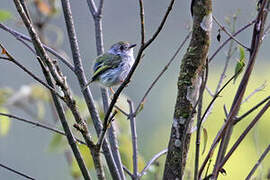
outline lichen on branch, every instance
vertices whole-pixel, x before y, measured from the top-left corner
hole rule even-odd
[[[193,0],[192,6],[193,14],[193,21],[192,36],[191,41],[187,50],[181,62],[180,71],[177,83],[178,91],[176,101],[172,127],[171,128],[171,134],[169,143],[168,148],[168,152],[166,160],[164,174],[163,179],[182,179],[186,162],[190,141],[190,128],[192,124],[193,120],[194,113],[193,109],[197,101],[200,87],[201,83],[200,74],[205,64],[208,53],[210,42],[210,35],[212,27],[212,4],[211,0]]]

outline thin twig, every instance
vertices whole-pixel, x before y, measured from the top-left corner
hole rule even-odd
[[[32,42],[31,38],[10,28],[5,25],[1,23],[0,24],[0,28],[4,30],[12,35],[20,41],[25,43],[22,44],[26,45],[26,44],[23,40],[30,42]],[[73,66],[70,62],[57,52],[51,48],[47,46],[44,44],[42,44],[45,49],[56,57],[66,65],[70,70],[74,71],[74,67]]]
[[[171,2],[162,20],[160,25],[157,30],[154,34],[151,39],[149,39],[145,45],[140,47],[137,56],[133,65],[125,80],[124,81],[117,90],[114,95],[104,119],[104,123],[107,123],[113,108],[119,96],[128,83],[130,82],[131,78],[135,71],[137,67],[140,62],[142,55],[144,51],[156,38],[164,26],[164,25],[171,10],[174,3],[174,0],[171,0]],[[142,21],[141,23],[143,23]]]
[[[221,30],[222,30],[232,39],[241,46],[249,51],[250,51],[250,48],[246,46],[238,40],[230,33],[227,31],[225,27],[221,25],[221,24],[215,17],[214,15],[213,18],[216,23],[217,23]]]
[[[215,138],[213,143],[212,144],[208,153],[203,163],[202,164],[198,174],[199,179],[200,178],[202,174],[203,170],[205,167],[209,159],[212,155],[212,154],[224,131],[227,126],[227,124],[226,122],[217,134]],[[210,103],[206,109],[204,115],[203,114],[202,118],[203,120],[206,115],[209,109],[212,105],[217,97],[219,97],[219,95],[228,84],[238,75],[236,74],[230,78],[223,86],[215,95]],[[194,130],[193,128],[192,133]]]
[[[11,118],[24,122],[29,123],[27,124],[31,124],[35,126],[40,127],[44,129],[46,129],[53,132],[66,136],[65,132],[62,131],[52,127],[36,121],[33,121],[21,118],[17,116],[11,114],[3,113],[0,112],[0,113],[1,116],[5,116]],[[81,140],[77,138],[75,138],[77,142],[82,143],[80,144],[84,144],[86,143]]]
[[[18,61],[8,52],[6,48],[2,47],[4,46],[0,44],[0,46],[5,52],[5,53],[8,57],[8,59],[9,61],[13,63],[23,70],[24,71],[34,79],[44,86],[46,88],[49,90],[50,90],[55,94],[61,99],[63,100],[63,97],[54,89],[35,75],[23,65],[18,62],[20,61]],[[0,57],[2,59],[8,60],[4,58]]]
[[[225,88],[235,77],[239,72],[237,73],[228,80],[220,89],[214,96],[211,101],[208,105],[202,117],[201,118],[201,123],[203,123],[205,118],[207,115],[209,111],[209,110],[212,106],[215,101],[219,96],[219,95]],[[192,133],[197,130],[197,127],[193,127],[191,131],[191,133]]]
[[[235,125],[251,113],[258,108],[263,104],[269,100],[270,98],[270,96],[268,96],[268,97],[264,99],[260,102],[245,113],[241,116],[236,118],[234,124]]]
[[[270,106],[270,101],[268,101],[268,102],[257,115],[251,122],[248,126],[236,141],[232,147],[223,159],[218,165],[218,166],[217,170],[219,171],[224,165],[233,153],[243,140],[250,131],[262,116],[267,111]]]
[[[250,93],[241,103],[242,104],[249,100],[252,96],[261,91],[266,87],[266,80],[263,84]]]
[[[214,97],[218,92],[219,91],[225,77],[226,72],[229,64],[229,62],[233,54],[233,41],[231,41],[229,45],[228,53],[226,57],[225,66],[224,64],[223,70],[221,74],[217,85],[214,93],[212,93],[210,89],[206,87],[206,89],[210,95],[210,96]],[[207,119],[208,117],[211,113],[214,106],[214,103],[213,103],[206,113],[206,114],[202,120],[201,124],[202,123],[204,123]],[[234,34],[235,29],[235,18],[232,26],[232,31]],[[193,129],[195,129],[194,127]]]
[[[125,166],[123,164],[123,169],[132,179],[133,176],[132,172]]]
[[[251,75],[251,73],[253,69],[259,49],[262,42],[262,37],[265,23],[268,13],[269,12],[265,11],[265,7],[269,5],[270,1],[266,0],[263,0],[259,11],[257,15],[256,21],[253,28],[253,32],[250,51],[250,56],[248,64],[237,91],[231,107],[230,112],[226,121],[227,126],[221,142],[213,171],[213,178],[215,179],[218,177],[219,173],[219,166],[222,161],[224,161],[224,157],[233,131],[234,123],[234,119],[237,114],[239,111],[243,97]]]
[[[100,3],[98,8],[97,15],[99,15],[99,16],[103,14],[103,12],[104,0],[100,0]]]
[[[206,86],[206,90],[211,97],[214,97],[214,94],[208,86]]]
[[[81,154],[75,140],[75,137],[72,132],[67,122],[66,116],[65,115],[65,111],[61,103],[57,97],[56,95],[51,92],[53,102],[58,115],[59,119],[64,130],[66,135],[67,140],[73,152],[75,158],[78,164],[84,178],[88,180],[91,180],[91,178]],[[44,66],[44,65],[40,59],[39,57],[38,59],[40,64],[44,75],[47,81],[50,86],[55,87],[51,76],[50,76],[48,68]]]
[[[94,0],[87,0],[87,3],[90,11],[93,17],[95,17],[97,13],[97,10]]]
[[[105,155],[108,166],[113,179],[121,179],[125,180],[120,154],[118,147],[117,136],[116,138],[115,128],[113,123],[112,122],[108,132],[109,136],[109,140],[111,147],[112,148],[110,148],[106,138],[102,141],[104,143],[102,144],[103,150],[107,153],[104,153]],[[95,35],[96,41],[97,55],[103,54],[104,52],[103,38],[102,25],[102,14],[104,2],[105,1],[101,0],[99,6],[97,11],[97,9],[94,1],[92,0],[87,0],[87,3],[90,11],[94,20],[95,26]],[[109,105],[109,98],[107,89],[106,89],[102,87],[100,89],[101,91],[104,110],[106,113]],[[106,123],[104,123],[102,128],[101,121],[98,119],[94,120],[94,124],[99,124],[99,126],[95,125],[96,130],[98,135],[99,136],[105,124]]]
[[[195,150],[195,157],[194,174],[194,180],[198,180],[198,171],[199,167],[200,151],[201,132],[201,123],[202,119],[201,118],[202,110],[203,100],[203,96],[206,84],[206,83],[208,76],[208,63],[206,62],[207,63],[206,68],[206,70],[201,72],[201,76],[200,74],[202,80],[202,84],[199,91],[199,95],[198,104],[197,121],[196,141]],[[204,76],[205,73],[205,78]]]
[[[145,22],[144,18],[145,20],[144,13],[144,7],[143,0],[139,0],[140,14],[141,33],[141,46],[143,47],[145,43]]]
[[[232,56],[234,53],[233,47],[234,41],[231,40],[229,46],[228,52],[226,56],[226,60],[224,65],[223,70],[220,76],[219,81],[217,85],[215,93],[217,93],[217,92],[220,88],[223,81],[225,77],[225,75],[227,71],[228,66]],[[236,18],[233,18],[233,23],[231,27],[232,31],[232,33],[235,33],[235,30]]]
[[[137,114],[139,110],[141,105],[145,102],[146,98],[152,89],[158,81],[162,76],[168,69],[168,68],[170,65],[174,60],[186,42],[189,38],[191,34],[191,32],[189,32],[181,43],[180,45],[172,57],[169,61],[164,67],[162,70],[154,80],[149,87],[140,101],[140,102],[137,107],[135,111],[135,115]]]
[[[138,172],[138,150],[137,137],[136,124],[136,120],[134,114],[135,111],[134,110],[133,102],[132,101],[128,99],[127,101],[129,105],[130,112],[130,116],[129,116],[131,132],[132,140],[133,160],[133,174],[134,178],[133,179],[137,180],[139,175]]]
[[[107,125],[104,126],[105,128],[104,127],[99,137],[98,141],[96,145],[97,149],[99,149],[100,152],[100,150],[102,145],[105,138],[105,136],[109,126],[110,126],[110,124],[113,120],[113,119],[117,113],[117,111],[114,111],[114,112],[110,118]]]
[[[1,163],[0,162],[0,167],[2,167],[10,171],[23,177],[27,179],[35,180],[35,178],[31,177],[30,176],[25,174],[25,173],[20,172],[12,168],[6,166]]]
[[[269,153],[270,149],[270,143],[268,146],[264,151],[260,157],[257,162],[252,169],[246,178],[246,180],[249,180],[255,172],[258,167],[262,162],[268,153]]]
[[[159,26],[151,38],[145,43],[144,48],[146,48],[154,41],[161,31],[168,17],[168,16],[170,13],[174,4],[175,0],[171,0],[169,5],[164,16],[163,17],[163,18]]]
[[[14,0],[14,3],[30,35],[38,57],[43,61],[39,63],[43,69],[43,73],[46,73],[46,79],[50,86],[54,87],[51,77],[48,73],[46,68],[42,66],[42,63],[46,64],[52,76],[56,82],[58,86],[60,86],[64,94],[66,103],[70,109],[77,123],[78,123],[86,130],[82,134],[91,152],[91,148],[93,143],[89,132],[86,123],[82,119],[76,105],[76,103],[72,96],[69,88],[65,79],[57,66],[52,61],[45,50],[32,24],[27,17],[23,9],[19,0]],[[79,166],[84,178],[90,180],[91,178],[89,173],[82,158],[74,139],[74,138],[67,124],[65,131],[67,130],[69,135],[67,137],[71,146]],[[62,116],[63,110],[62,106],[56,96],[52,94],[56,106],[58,110],[58,115],[62,117],[62,124],[64,125],[65,118],[64,113]],[[96,166],[96,161],[95,164]]]
[[[209,61],[210,64],[213,59],[222,48],[233,38],[230,37],[222,43],[213,54],[214,55],[210,56]],[[236,32],[233,34],[231,35],[234,37],[236,36],[243,31],[249,27],[257,21],[255,20],[254,20],[250,22],[241,28]]]
[[[146,174],[147,171],[154,162],[163,155],[165,155],[168,151],[168,149],[165,149],[159,152],[160,153],[155,154],[151,160],[147,162],[146,166],[144,167],[140,174],[140,177]]]

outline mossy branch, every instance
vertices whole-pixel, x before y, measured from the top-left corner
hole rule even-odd
[[[168,151],[163,178],[164,179],[182,179],[186,162],[190,141],[190,128],[193,121],[193,114],[192,110],[197,100],[201,82],[199,75],[203,68],[206,61],[207,56],[210,43],[210,35],[212,27],[212,4],[211,0],[199,1],[201,0],[196,0],[192,3],[193,15],[193,21],[192,38],[186,53],[183,58],[181,62],[179,77],[177,82],[178,90],[172,126],[170,139],[168,147]]]

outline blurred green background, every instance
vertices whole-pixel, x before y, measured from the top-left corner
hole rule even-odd
[[[8,134],[0,137],[0,162],[37,178],[46,180],[63,179],[73,179],[70,175],[70,169],[63,153],[52,152],[48,150],[53,134],[40,128],[13,120],[11,120],[11,125]],[[146,162],[156,153],[167,147],[170,131],[176,94],[176,82],[182,57],[186,49],[186,45],[152,91],[148,97],[143,110],[137,118],[139,152]],[[175,5],[162,32],[155,42],[148,48],[142,61],[134,75],[131,83],[124,91],[125,95],[131,98],[136,106],[150,84],[171,57],[188,32],[186,27],[191,24],[190,8],[190,1],[176,1]],[[139,44],[140,40],[139,9],[137,1],[115,0],[105,2],[103,21],[104,43],[106,51],[114,43],[120,40],[125,40]],[[224,167],[228,173],[225,177],[221,175],[219,179],[242,179],[246,176],[269,143],[270,113],[269,109],[256,126],[249,134]],[[88,79],[91,75],[92,60],[96,57],[94,25],[88,9],[86,1],[71,1],[72,9],[83,63]],[[263,98],[269,95],[269,85],[270,71],[269,50],[270,42],[267,35],[259,52],[253,73],[247,89],[246,97],[255,89],[265,83],[266,87],[252,97],[241,106],[240,114],[245,112]],[[236,30],[255,18],[256,12],[256,0],[227,0],[227,1],[213,1],[213,13],[219,21],[225,24],[225,17],[231,17],[238,11]],[[213,111],[204,125],[208,133],[207,152],[214,137],[224,120],[223,104],[229,109],[242,76],[239,77],[235,85],[229,85],[215,103]],[[0,42],[22,63],[40,77],[42,77],[39,66],[30,51],[9,34],[0,29]],[[23,85],[34,83],[32,79],[14,65],[4,61],[0,61],[0,88],[8,87],[17,90]],[[167,7],[169,2],[162,0],[144,1],[145,7],[145,13],[146,35],[147,39],[151,36],[160,22],[161,18]],[[59,49],[71,58],[63,16],[61,10],[49,23],[50,25],[45,29],[46,35],[51,42],[58,37],[52,29],[56,29],[63,34],[63,39],[59,41]],[[214,91],[225,62],[225,54],[228,48],[228,44],[214,59],[209,68],[209,74],[208,87]],[[12,11],[12,18],[4,23],[20,32],[27,33],[20,21],[12,1],[2,0],[0,9]],[[66,76],[74,93],[81,98],[81,93],[75,76],[65,66],[60,63],[61,68]],[[232,141],[233,143],[239,135],[257,113],[253,113],[237,125],[234,131]],[[270,158],[266,157],[256,174],[258,178],[265,179],[268,171],[270,171]],[[193,175],[194,159],[194,135],[192,139],[187,167],[187,174]],[[216,38],[218,31],[218,26],[213,22],[212,41],[210,55],[216,50],[220,43]],[[240,34],[237,38],[246,45],[250,45],[252,27]],[[0,179],[23,179],[0,167]],[[233,75],[236,62],[239,53],[235,53],[229,66],[226,80]],[[43,122],[52,124],[54,121],[49,106],[45,104],[46,110]],[[10,112],[21,117],[33,119],[30,115],[17,108],[10,108]],[[100,93],[97,84],[91,87],[96,102],[100,101]],[[205,92],[204,109],[211,100],[209,94]],[[162,172],[164,160],[163,156],[158,172]],[[221,42],[226,39],[226,35],[221,32]],[[125,138],[121,147],[127,147]],[[144,179],[154,179],[150,175]],[[31,108],[36,111],[36,106]],[[130,158],[133,156],[130,151]],[[206,156],[205,152],[202,157]]]

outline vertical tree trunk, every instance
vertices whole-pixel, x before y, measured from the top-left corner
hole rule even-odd
[[[212,27],[212,4],[211,0],[193,0],[192,5],[193,17],[193,21],[192,38],[186,53],[183,57],[178,80],[177,84],[178,88],[178,92],[176,102],[170,139],[168,147],[168,152],[164,171],[163,180],[182,179],[184,172],[190,141],[190,128],[192,124],[193,120],[194,113],[192,111],[195,104],[198,98],[199,89],[201,84],[201,80],[199,74],[205,64],[208,53],[209,46],[210,42],[210,34]]]

